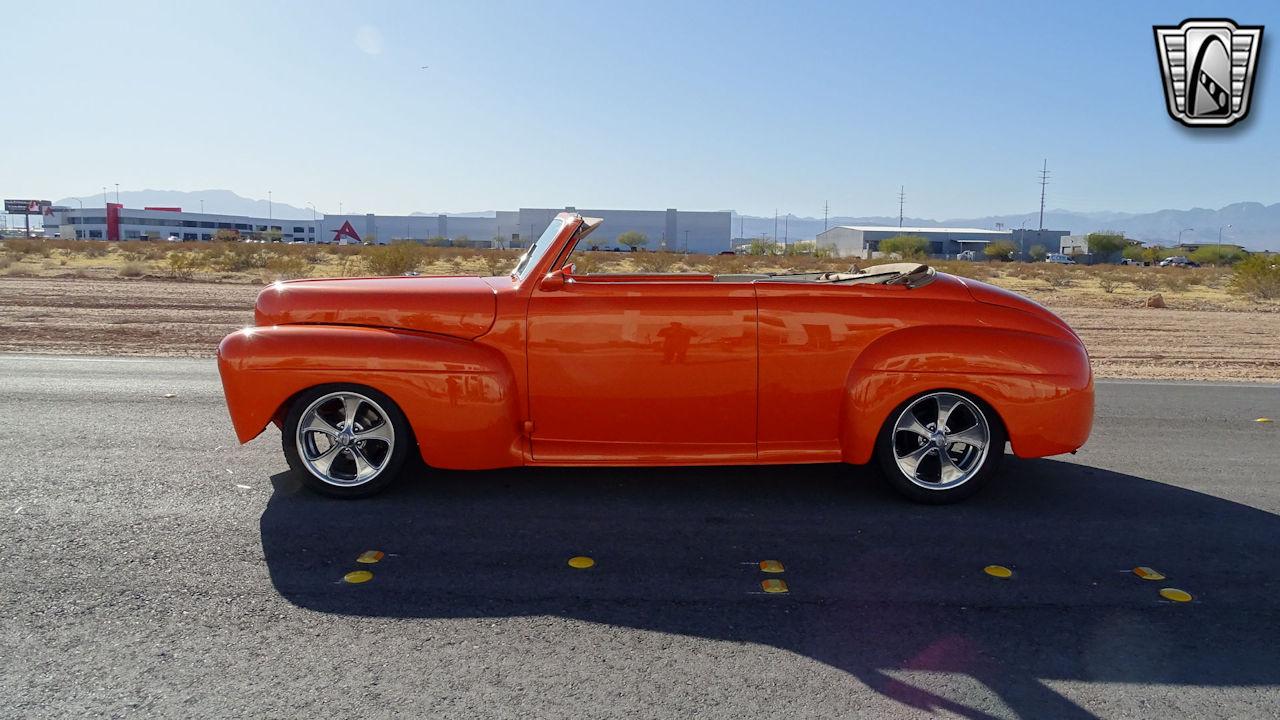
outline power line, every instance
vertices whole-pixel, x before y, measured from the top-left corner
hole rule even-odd
[[[1045,159],[1040,176],[1039,184],[1041,185],[1039,224],[1039,230],[1043,231],[1044,227],[1043,217],[1044,217],[1046,187],[1049,182],[1050,173],[1047,169],[1047,159]]]
[[[898,195],[899,203],[899,227],[903,227],[903,212],[905,197],[905,186],[900,186],[900,191]]]

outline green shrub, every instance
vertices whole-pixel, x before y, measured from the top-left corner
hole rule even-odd
[[[628,230],[618,235],[615,241],[618,245],[626,247],[633,251],[648,244],[648,239],[645,234],[634,230]]]
[[[1175,272],[1166,274],[1163,278],[1164,285],[1168,290],[1176,292],[1182,292],[1187,290],[1188,286],[1188,282],[1185,270],[1175,268]]]
[[[1046,247],[1040,244],[1035,244],[1029,250],[1029,255],[1033,261],[1044,261],[1048,253]]]
[[[205,264],[195,253],[182,251],[169,252],[167,258],[167,269],[170,276],[179,279],[189,280],[193,278],[195,272]]]
[[[1156,289],[1160,283],[1160,278],[1153,269],[1140,272],[1133,278],[1133,283],[1137,288],[1148,291]]]
[[[1233,269],[1231,287],[1233,291],[1260,300],[1280,298],[1280,255],[1253,254],[1236,264]]]
[[[203,255],[205,264],[217,272],[239,272],[248,270],[265,268],[271,258],[281,248],[273,248],[271,255],[256,245],[241,243],[228,242],[204,246],[201,251]]]
[[[144,264],[137,262],[127,262],[122,265],[118,271],[119,276],[128,278],[141,277],[145,275],[147,268]]]
[[[397,276],[416,270],[422,265],[424,259],[423,248],[415,242],[401,242],[383,246],[369,247],[362,255],[369,273],[376,276]]]
[[[496,276],[508,274],[515,266],[518,253],[512,251],[498,250],[497,249],[482,251],[481,256],[489,276]],[[578,253],[574,255],[586,257],[587,253]]]
[[[656,252],[649,252],[637,253],[636,258],[636,266],[643,272],[659,273],[663,272],[667,272],[676,261],[676,256],[672,253],[661,251]]]
[[[896,235],[880,241],[879,248],[881,253],[897,255],[904,260],[913,259],[926,259],[930,249],[930,242],[922,236],[910,235]]]
[[[294,279],[307,277],[311,275],[312,267],[306,256],[301,254],[290,254],[281,256],[272,256],[266,263],[265,274],[268,280],[283,279]]]
[[[1189,259],[1202,265],[1211,265],[1218,266],[1234,264],[1246,258],[1246,253],[1234,247],[1221,247],[1214,245],[1204,245],[1189,255]]]
[[[771,240],[761,239],[757,239],[751,241],[747,247],[746,254],[756,256],[777,255],[781,252],[780,244]]]
[[[1128,244],[1123,234],[1111,231],[1089,233],[1086,238],[1089,252],[1096,255],[1110,255],[1123,250]]]
[[[989,258],[1005,261],[1010,260],[1012,256],[1017,250],[1017,246],[1011,240],[997,240],[988,244],[984,250],[984,254]]]

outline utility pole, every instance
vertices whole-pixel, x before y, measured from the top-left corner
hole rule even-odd
[[[788,212],[784,217],[784,247],[788,244],[789,240],[789,218],[791,213]]]
[[[775,207],[774,230],[772,239],[776,244],[776,240],[778,225],[778,212]]]
[[[120,201],[119,194],[119,183],[114,183],[115,189],[115,196],[116,202],[118,205]]]
[[[269,201],[268,199],[269,205],[269,221],[273,219],[272,202],[272,191],[268,190]]]
[[[829,201],[824,201],[824,232],[828,230]]]
[[[1049,180],[1050,174],[1047,170],[1047,159],[1045,159],[1040,176],[1039,182],[1041,186],[1040,211],[1039,220],[1039,230],[1043,232],[1044,226],[1043,220],[1045,205],[1045,190]]]
[[[900,186],[899,201],[899,227],[903,227],[903,221],[904,213],[903,215],[905,196],[905,186]]]

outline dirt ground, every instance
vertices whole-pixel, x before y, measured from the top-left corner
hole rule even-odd
[[[0,352],[209,357],[223,335],[252,323],[252,304],[261,285],[249,284],[184,282],[156,279],[17,278],[1,277],[0,282]],[[1057,295],[1031,293],[1071,324],[1083,337],[1099,377],[1198,380],[1280,381],[1280,313],[1259,311],[1223,311],[1067,305],[1056,304]]]

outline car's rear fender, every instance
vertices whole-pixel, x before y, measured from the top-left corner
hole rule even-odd
[[[892,332],[876,340],[859,355],[848,377],[842,419],[842,444],[844,461],[863,464],[871,458],[878,433],[893,409],[913,396],[932,390],[948,389],[966,392],[989,404],[1004,425],[1014,453],[1021,457],[1038,457],[1074,451],[1088,439],[1093,417],[1093,381],[1087,353],[1078,340],[1005,329],[939,326],[919,326]]]
[[[478,469],[519,465],[523,458],[523,440],[514,376],[504,356],[491,348],[464,340],[427,334],[363,327],[316,325],[287,325],[247,328],[226,337],[218,348],[218,363],[228,407],[238,439],[246,443],[261,433],[270,421],[280,419],[292,397],[312,386],[336,383],[352,383],[372,387],[389,396],[400,406],[416,435],[424,461],[437,468]]]

